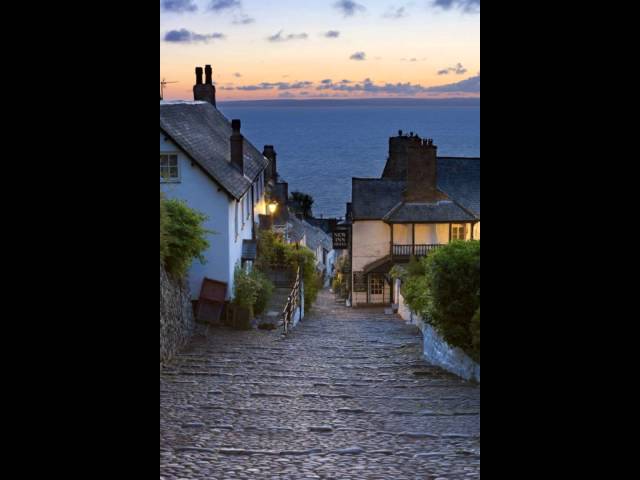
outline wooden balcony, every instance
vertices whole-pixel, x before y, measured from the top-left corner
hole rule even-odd
[[[427,244],[405,245],[394,244],[392,247],[392,256],[395,258],[404,258],[408,259],[412,256],[418,257],[422,257],[426,256],[430,253],[443,245],[439,244]]]

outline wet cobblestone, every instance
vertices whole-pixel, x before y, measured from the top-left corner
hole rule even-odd
[[[422,479],[480,479],[480,386],[464,381],[426,363],[421,357],[421,338],[418,330],[395,317],[376,310],[351,309],[336,305],[328,292],[322,292],[314,311],[285,339],[276,331],[235,331],[219,328],[210,330],[207,337],[196,337],[187,349],[162,371],[160,377],[160,477],[165,480],[282,479]]]

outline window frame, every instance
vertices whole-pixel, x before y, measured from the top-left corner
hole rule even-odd
[[[467,236],[467,231],[468,225],[465,223],[456,223],[451,225],[451,241],[466,240]],[[460,226],[461,228],[462,237],[459,237],[457,233],[454,236],[454,232],[458,232],[460,231]]]
[[[180,160],[178,152],[160,152],[161,162],[163,157],[167,157],[167,167],[160,166],[160,169],[164,168],[168,169],[170,174],[171,168],[175,168],[177,173],[177,177],[164,177],[160,172],[160,182],[165,184],[174,183],[181,183],[181,177]],[[171,157],[175,157],[175,167],[171,166]]]

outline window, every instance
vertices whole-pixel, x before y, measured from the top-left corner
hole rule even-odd
[[[180,180],[179,174],[178,163],[178,158],[177,154],[160,154],[160,177],[162,182],[175,182]]]
[[[378,275],[372,275],[370,279],[370,291],[371,295],[383,295],[384,291],[384,281],[382,277]]]
[[[465,240],[467,235],[466,236],[467,230],[467,225],[465,224],[452,224],[451,229],[451,240]]]

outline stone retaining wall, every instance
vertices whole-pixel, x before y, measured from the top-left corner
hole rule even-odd
[[[421,330],[423,337],[423,353],[426,360],[466,380],[472,380],[480,383],[480,365],[474,361],[460,348],[450,346],[435,330],[432,326],[428,324],[418,315],[412,312],[404,302],[402,295],[399,295],[400,301],[398,310],[398,314],[409,323],[416,325]]]
[[[186,283],[179,283],[170,278],[161,264],[160,269],[160,364],[170,361],[179,350],[185,346],[195,329],[195,324],[189,290]]]

